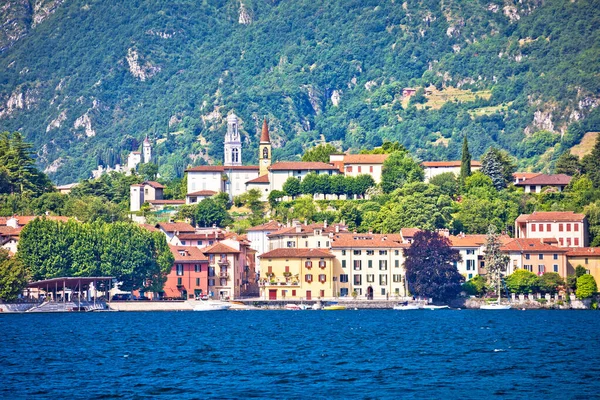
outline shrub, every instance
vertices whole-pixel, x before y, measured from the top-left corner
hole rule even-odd
[[[591,297],[597,290],[597,285],[595,280],[592,275],[587,274],[580,276],[577,280],[577,285],[576,294],[577,298],[581,299],[585,299]]]

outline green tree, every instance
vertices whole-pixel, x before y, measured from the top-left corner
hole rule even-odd
[[[390,193],[394,190],[400,188],[407,183],[418,182],[422,182],[424,179],[424,174],[423,169],[420,164],[415,161],[407,152],[398,151],[393,153],[384,161],[382,169],[381,184],[384,193]]]
[[[310,149],[306,150],[302,157],[302,161],[309,162],[320,162],[329,163],[329,158],[331,154],[339,153],[339,151],[336,147],[331,144],[327,143],[316,146]]]
[[[598,135],[593,149],[591,153],[583,157],[582,162],[583,171],[591,180],[594,184],[595,188],[600,186],[600,135]]]
[[[292,216],[297,219],[304,220],[312,221],[317,211],[315,204],[311,196],[306,195],[298,198],[294,201]]]
[[[335,174],[337,175],[332,175],[330,179],[330,192],[335,195],[340,196],[346,193],[346,177],[342,174]]]
[[[362,219],[362,214],[358,206],[355,202],[345,202],[340,209],[339,217],[341,221],[344,221],[350,230],[357,229],[361,225]]]
[[[600,246],[600,201],[597,201],[584,207],[583,211],[586,216],[588,220],[589,228],[589,236],[590,246],[595,247]]]
[[[502,277],[506,272],[508,264],[510,260],[509,256],[500,250],[501,245],[500,236],[496,231],[496,227],[493,225],[489,225],[485,244],[484,253],[485,267],[487,271],[487,277],[491,287],[497,289],[497,293],[500,298],[501,294],[501,283]]]
[[[275,189],[270,192],[268,196],[268,201],[271,208],[272,209],[274,209],[277,205],[277,204],[280,200],[282,198],[286,195],[284,191],[278,190]]]
[[[389,141],[384,141],[383,145],[370,150],[361,150],[359,154],[390,154],[396,152],[409,152],[406,148],[397,141],[393,142]]]
[[[480,275],[476,275],[476,276],[463,284],[463,290],[469,295],[475,296],[479,296],[483,295],[487,292],[486,279]]]
[[[303,178],[300,184],[300,189],[302,194],[309,195],[314,195],[319,193],[319,179],[317,174],[313,172],[310,172]],[[284,185],[284,191],[286,191],[285,184]]]
[[[566,174],[572,176],[579,175],[581,171],[581,165],[578,157],[571,154],[570,151],[564,151],[559,157],[556,162],[555,167],[555,174]]]
[[[250,224],[253,226],[259,225],[264,219],[264,209],[265,205],[261,200],[262,195],[259,189],[251,189],[239,196],[240,199],[245,206],[249,208],[252,214],[249,219],[250,219]]]
[[[0,299],[4,301],[14,301],[26,286],[28,277],[26,270],[20,259],[10,256],[7,250],[0,248]]]
[[[515,293],[519,294],[532,293],[538,289],[538,277],[533,273],[523,269],[517,269],[513,274],[509,275],[506,279],[506,283],[507,287],[511,293]]]
[[[146,181],[153,181],[156,179],[158,172],[158,167],[156,164],[152,163],[142,163],[138,165],[138,174]]]
[[[512,158],[506,152],[493,147],[490,147],[483,156],[481,160],[482,167],[481,168],[481,172],[491,178],[495,188],[498,190],[508,187],[506,186],[513,181],[513,174],[516,170],[516,166]]]
[[[433,177],[429,180],[429,184],[439,187],[440,192],[454,198],[458,195],[459,183],[454,173],[450,172],[439,174]]]
[[[297,196],[302,193],[300,181],[296,178],[292,177],[289,177],[285,182],[282,188],[286,195],[291,197],[293,199]]]
[[[544,293],[554,294],[558,292],[559,288],[565,285],[565,283],[558,273],[552,272],[547,272],[538,278],[538,282],[539,290]]]
[[[461,162],[461,166],[459,178],[461,185],[464,184],[465,179],[471,175],[471,155],[469,151],[466,133],[463,138],[462,153]]]
[[[364,196],[368,189],[375,186],[375,182],[372,176],[367,174],[360,174],[355,178],[354,185],[354,193],[360,196]]]
[[[203,227],[208,227],[215,225],[218,227],[223,227],[231,223],[232,221],[224,205],[213,198],[205,198],[196,205],[194,216],[194,222]]]
[[[414,241],[405,252],[405,261],[406,279],[411,293],[418,296],[428,297],[441,301],[445,301],[455,298],[461,290],[464,278],[458,271],[454,264],[462,260],[459,251],[451,248],[449,240],[435,232],[427,231],[420,231],[414,237]]]
[[[577,298],[581,299],[585,299],[590,297],[597,292],[597,284],[593,276],[588,274],[586,274],[577,278],[577,285],[576,294]]]

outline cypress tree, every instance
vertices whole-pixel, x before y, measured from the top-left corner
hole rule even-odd
[[[460,175],[460,181],[462,185],[465,179],[471,175],[471,156],[469,151],[467,139],[467,135],[465,134],[463,139],[462,152],[461,166]]]

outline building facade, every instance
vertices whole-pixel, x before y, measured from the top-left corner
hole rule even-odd
[[[564,174],[539,174],[530,178],[522,180],[519,182],[515,183],[515,186],[522,187],[524,188],[525,193],[540,193],[543,188],[547,188],[549,187],[554,188],[560,192],[562,192],[566,186],[570,183],[572,177]]]
[[[557,272],[562,278],[566,278],[568,273],[566,252],[567,253],[568,249],[549,244],[541,239],[521,238],[509,240],[500,249],[509,256],[510,260],[506,274],[509,275],[519,269],[524,269],[539,275],[549,272]]]
[[[570,212],[535,212],[531,214],[523,214],[518,217],[515,222],[515,238],[531,238],[544,239],[551,238],[555,239],[559,246],[566,247],[587,247],[588,243],[588,223],[585,214]]]
[[[208,259],[197,247],[170,246],[170,249],[175,258],[174,264],[169,274],[163,288],[163,297],[178,299],[194,299],[201,295],[208,294]]]
[[[456,176],[460,175],[461,161],[427,161],[420,164],[424,167],[424,172],[425,182],[427,182],[432,178],[440,174],[450,172],[456,175]],[[481,169],[481,162],[473,160],[471,163],[471,171],[473,172]]]
[[[130,186],[130,211],[135,212],[140,210],[142,205],[146,202],[158,200],[163,200],[163,194],[164,186],[158,182],[152,181],[146,181],[141,184],[135,184]]]

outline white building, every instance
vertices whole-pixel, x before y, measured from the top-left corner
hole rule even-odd
[[[250,242],[250,247],[256,251],[257,261],[256,267],[257,273],[260,273],[260,260],[259,256],[266,252],[270,251],[269,244],[269,240],[268,235],[274,232],[278,231],[282,228],[282,224],[276,221],[269,221],[267,223],[247,229],[247,237]]]
[[[519,182],[515,183],[515,186],[523,187],[526,194],[527,193],[540,193],[543,188],[550,187],[555,188],[561,193],[570,182],[572,177],[565,174],[554,174],[550,175],[546,174],[538,174],[538,175],[522,180]]]
[[[140,210],[142,205],[146,202],[155,201],[159,201],[163,200],[163,192],[164,186],[158,182],[152,181],[147,181],[141,184],[135,184],[130,186],[130,211],[135,212]]]
[[[461,161],[426,161],[421,163],[424,169],[425,182],[427,182],[432,178],[437,175],[444,173],[450,172],[458,176],[460,175]],[[473,160],[471,163],[471,171],[473,172],[481,169],[481,162]]]

